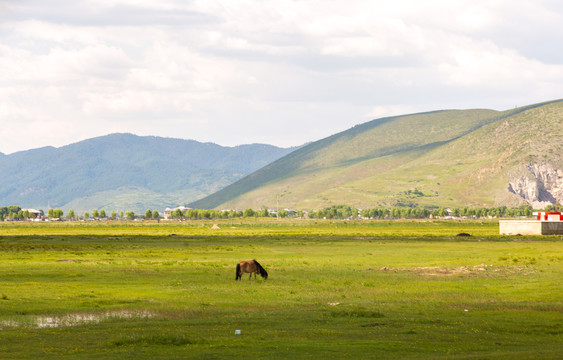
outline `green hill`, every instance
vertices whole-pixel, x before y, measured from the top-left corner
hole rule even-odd
[[[44,209],[60,207],[67,210],[71,208],[80,213],[94,209],[118,210],[144,212],[147,208],[160,209],[186,204],[222,188],[293,150],[261,144],[243,145],[235,147],[224,147],[211,143],[200,143],[195,141],[147,136],[143,137],[127,134],[113,134],[83,141],[59,148],[47,147],[0,156],[0,205],[16,204],[25,207]]]
[[[289,154],[214,194],[191,204],[199,208],[251,208],[268,207],[314,209],[332,205],[345,204],[361,207],[392,206],[480,206],[517,205],[526,202],[538,207],[550,203],[563,201],[563,180],[561,142],[563,131],[563,101],[559,100],[501,112],[490,110],[449,110],[377,119],[313,143]]]

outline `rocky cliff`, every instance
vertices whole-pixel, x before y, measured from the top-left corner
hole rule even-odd
[[[543,164],[526,164],[527,173],[520,177],[514,179],[509,182],[508,189],[511,192],[519,196],[534,208],[543,208],[547,205],[557,203],[561,204],[563,201],[563,172],[551,164],[545,163]]]

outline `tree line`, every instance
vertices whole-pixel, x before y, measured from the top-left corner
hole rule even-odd
[[[22,220],[30,217],[30,215],[29,211],[23,211],[21,207],[14,205],[10,205],[12,206],[6,206],[0,207],[0,220],[3,221],[6,219],[11,219]]]
[[[482,218],[493,217],[497,218],[504,217],[527,217],[532,216],[534,209],[529,205],[522,205],[518,207],[509,208],[505,206],[487,208],[483,207],[479,208],[462,207],[452,208],[428,208],[406,207],[376,208],[360,209],[344,205],[336,205],[317,211],[309,212],[309,218],[344,219],[360,218],[379,219],[416,219],[453,217],[458,218]],[[549,212],[555,210],[545,210]]]
[[[524,205],[509,208],[505,206],[487,208],[483,207],[478,208],[464,207],[445,208],[441,207],[428,208],[410,207],[383,207],[360,209],[345,205],[334,205],[323,209],[308,211],[293,211],[285,209],[276,211],[265,209],[256,210],[249,208],[242,210],[220,210],[188,209],[184,211],[177,209],[172,212],[169,217],[173,219],[187,219],[191,220],[206,219],[222,219],[260,217],[287,217],[321,219],[410,219],[443,218],[451,217],[458,218],[475,218],[528,217],[532,216],[534,209],[529,205]],[[77,215],[71,208],[66,215],[61,209],[49,209],[47,214],[48,218],[73,220],[86,219],[105,219],[109,220],[126,219],[133,220],[138,218],[149,219],[160,219],[162,215],[156,210],[147,209],[144,215],[137,214],[133,211],[119,212],[113,211],[108,215],[104,209],[84,212],[83,216]],[[36,215],[15,205],[0,207],[0,221],[9,220],[25,220],[34,218]],[[542,211],[561,212],[563,208],[557,204],[548,206]]]
[[[301,218],[306,217],[316,219],[355,219],[359,218],[380,219],[413,219],[458,217],[474,218],[497,217],[527,217],[532,216],[534,209],[529,205],[509,208],[505,206],[486,208],[472,208],[468,207],[452,208],[424,208],[406,207],[376,208],[360,209],[345,205],[337,205],[318,210],[302,211],[280,210],[276,212],[267,209],[255,210],[250,208],[243,210],[213,210],[189,209],[184,211],[177,209],[170,214],[170,218],[195,220],[200,219],[219,219],[261,217],[292,217]],[[546,211],[561,211],[561,207],[555,206],[547,206]]]
[[[149,209],[145,212],[144,216],[136,214],[134,211],[120,212],[113,211],[108,215],[104,209],[99,210],[97,209],[92,210],[92,212],[86,211],[82,216],[75,213],[74,209],[69,209],[69,210],[65,217],[64,210],[50,208],[47,213],[47,218],[54,219],[66,219],[70,220],[91,219],[106,219],[110,220],[125,219],[133,220],[140,217],[151,219],[160,219],[160,215],[158,211]],[[43,210],[39,210],[39,216],[35,213],[31,212],[27,209],[23,210],[20,206],[14,205],[0,207],[0,221],[9,220],[26,220],[33,219],[37,217],[44,218],[45,214]]]
[[[306,217],[316,219],[355,219],[359,218],[380,219],[413,219],[459,217],[475,218],[494,217],[527,217],[532,216],[534,209],[530,205],[525,205],[509,208],[505,206],[486,208],[472,208],[468,207],[452,208],[424,208],[406,207],[376,208],[360,209],[345,205],[337,205],[318,210],[308,211],[301,211],[280,210],[277,212],[272,212],[266,209],[256,211],[252,209],[238,210],[210,210],[190,209],[184,212],[178,209],[170,216],[174,218],[193,219],[214,219],[244,217],[295,217],[299,218]],[[548,208],[544,211],[561,211],[560,207],[553,206]]]
[[[226,210],[188,209],[184,211],[177,209],[170,214],[170,218],[177,219],[188,219],[192,220],[203,219],[223,219],[238,218],[261,217],[287,217],[291,215],[295,217],[304,217],[304,211],[298,211],[294,212],[287,210],[280,210],[275,212],[265,209],[256,210],[249,208],[242,210]]]

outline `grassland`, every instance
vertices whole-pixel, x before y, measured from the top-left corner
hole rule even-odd
[[[560,237],[500,237],[497,222],[384,221],[368,222],[331,221],[222,220],[217,231],[208,222],[156,223],[98,223],[0,224],[0,353],[3,359],[181,358],[218,359],[239,357],[270,358],[307,358],[516,359],[561,358],[563,340],[563,243]],[[239,260],[257,258],[269,272],[269,279],[234,281],[234,266]],[[467,239],[454,236],[461,231],[474,235]]]

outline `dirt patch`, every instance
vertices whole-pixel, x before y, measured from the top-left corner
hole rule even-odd
[[[425,267],[397,268],[384,267],[380,269],[380,271],[409,272],[414,272],[421,276],[444,276],[442,277],[461,275],[488,274],[510,274],[521,273],[525,275],[536,272],[537,271],[528,266],[516,266],[502,267],[484,264],[472,266],[448,267],[437,266]]]

